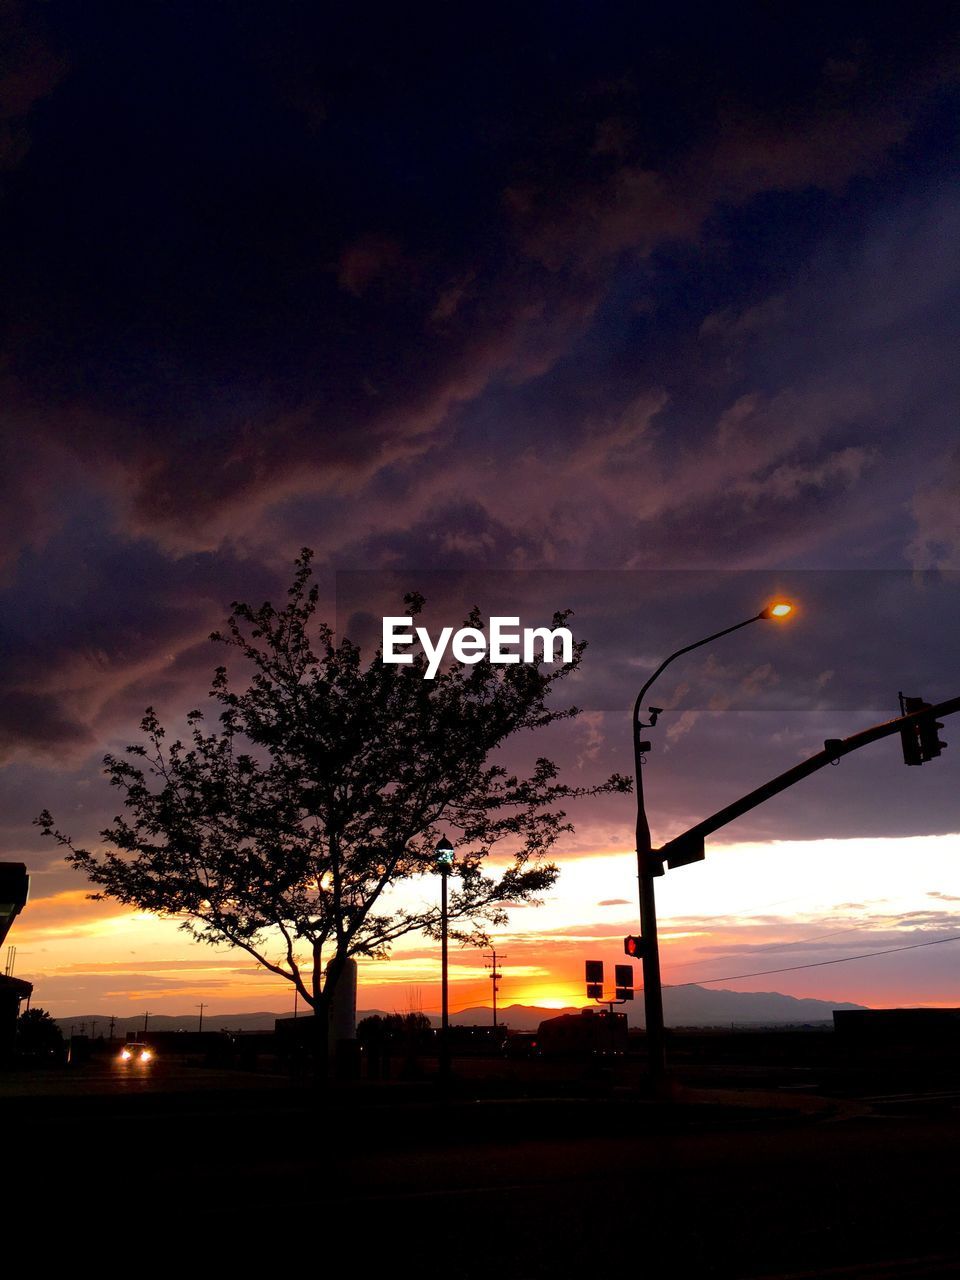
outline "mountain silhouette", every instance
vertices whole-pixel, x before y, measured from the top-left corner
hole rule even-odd
[[[710,989],[694,985],[663,988],[665,1024],[676,1027],[737,1027],[831,1023],[833,1011],[863,1009],[862,1004],[795,997],[776,992],[739,992],[727,989]],[[291,1017],[289,1011],[234,1014],[204,1014],[205,1031],[271,1031],[278,1017]],[[573,1006],[557,1009],[517,1004],[498,1009],[498,1023],[516,1031],[535,1031],[542,1020],[578,1010]],[[99,1013],[56,1018],[65,1035],[85,1029],[87,1034],[107,1035],[110,1019]],[[197,1031],[197,1015],[150,1015],[148,1029]],[[491,1025],[492,1008],[477,1005],[450,1015],[451,1025]],[[128,1031],[143,1032],[143,1014],[115,1019],[114,1035],[122,1039]],[[619,1007],[626,1012],[630,1027],[644,1027],[642,997]],[[378,1014],[382,1016],[393,1011],[358,1009],[357,1019]],[[433,1025],[439,1025],[439,1015],[428,1014]]]

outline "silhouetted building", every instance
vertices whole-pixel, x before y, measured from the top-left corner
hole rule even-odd
[[[15,918],[27,902],[29,890],[29,879],[24,863],[0,863],[0,946],[4,942]],[[0,975],[0,1061],[12,1056],[16,1032],[16,1025],[21,1002],[32,995],[32,985],[12,976]]]
[[[839,1039],[851,1046],[882,1045],[928,1045],[935,1044],[960,1046],[960,1008],[898,1008],[871,1010],[836,1010],[833,1014],[835,1031]]]
[[[581,1010],[579,1014],[564,1014],[540,1023],[537,1034],[537,1043],[540,1054],[545,1057],[574,1056],[606,1057],[626,1054],[628,1030],[626,1014],[588,1007]]]

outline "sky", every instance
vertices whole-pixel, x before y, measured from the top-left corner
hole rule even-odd
[[[932,699],[956,696],[960,569],[958,57],[956,6],[798,5],[572,4],[437,6],[21,4],[9,0],[0,85],[0,857],[28,864],[32,898],[9,939],[39,1004],[57,1014],[292,1009],[292,992],[238,953],[198,946],[168,921],[86,897],[89,887],[32,824],[43,807],[79,840],[94,842],[117,808],[100,761],[134,740],[146,705],[174,726],[204,697],[221,654],[208,639],[236,599],[281,601],[300,547],[312,546],[324,615],[372,655],[378,618],[418,589],[433,623],[458,622],[471,603],[539,625],[563,607],[587,649],[573,692],[584,712],[516,750],[551,754],[578,786],[630,769],[629,708],[637,687],[668,653],[789,593],[798,610],[784,627],[765,622],[677,663],[661,681],[645,786],[656,844],[840,736],[897,714],[897,691]],[[658,885],[666,983],[723,979],[717,985],[867,1003],[960,1005],[960,945],[915,947],[960,933],[960,821],[955,753],[907,770],[894,738],[849,758],[712,837],[705,862],[669,873]],[[571,804],[576,831],[553,852],[562,874],[542,907],[517,907],[494,941],[504,960],[503,1003],[579,1004],[584,958],[620,959],[621,936],[637,930],[630,796]],[[435,944],[412,938],[387,961],[362,965],[360,1007],[435,1010],[440,995]],[[489,1000],[481,952],[453,952],[452,1007]]]

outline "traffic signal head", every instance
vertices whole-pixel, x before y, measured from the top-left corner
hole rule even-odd
[[[932,715],[921,718],[918,725],[918,733],[921,759],[925,762],[939,756],[947,744],[939,738],[939,733],[944,727],[942,723],[935,721]]]
[[[904,761],[909,765],[919,765],[939,756],[947,744],[939,738],[939,733],[944,727],[942,723],[935,720],[932,714],[918,716],[913,722],[900,730]],[[901,708],[904,715],[911,715],[930,710],[930,706],[924,699],[917,697],[905,697],[901,695]]]
[[[616,999],[623,1001],[634,999],[634,988],[633,969],[632,965],[615,965]]]
[[[624,954],[633,959],[641,958],[643,954],[643,942],[642,937],[631,935],[624,938]]]
[[[910,766],[918,766],[923,763],[917,725],[914,723],[901,728],[900,733],[904,763]]]

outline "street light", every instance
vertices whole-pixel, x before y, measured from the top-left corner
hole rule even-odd
[[[439,1060],[439,1074],[442,1082],[446,1082],[449,1077],[448,1010],[448,910],[447,879],[453,868],[454,858],[454,847],[444,835],[435,848],[436,865],[441,877],[441,1030]]]
[[[652,1081],[657,1088],[664,1082],[666,1068],[663,1006],[654,885],[654,877],[663,874],[663,863],[652,856],[652,843],[645,808],[642,775],[643,753],[650,749],[650,743],[641,740],[641,730],[655,726],[662,708],[649,707],[650,721],[645,725],[641,720],[641,708],[648,691],[667,666],[679,657],[760,620],[782,620],[794,613],[794,606],[787,601],[777,600],[768,604],[758,614],[677,650],[661,663],[641,689],[635,700],[632,719],[637,805],[636,837],[642,946],[642,965],[647,1048]]]

